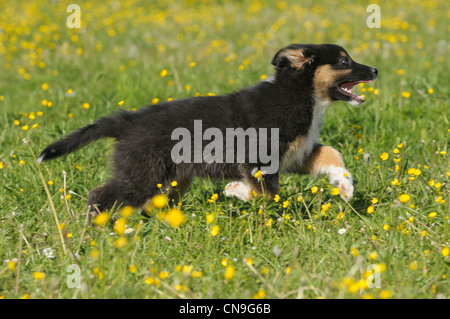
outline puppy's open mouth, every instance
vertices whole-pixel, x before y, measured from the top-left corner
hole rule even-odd
[[[359,103],[363,103],[365,101],[364,100],[363,96],[360,96],[352,92],[353,87],[358,84],[361,83],[368,82],[372,82],[370,81],[350,81],[348,82],[344,82],[340,83],[337,87],[339,92],[346,96],[350,97],[353,100]]]

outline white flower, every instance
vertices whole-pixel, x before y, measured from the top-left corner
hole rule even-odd
[[[126,228],[124,232],[125,234],[129,234],[133,232],[134,230],[134,228]]]
[[[340,229],[339,228],[338,232],[341,236],[342,235],[346,233],[348,231],[344,228]]]
[[[272,251],[275,256],[279,256],[282,252],[282,251],[278,246],[274,246]]]
[[[50,259],[51,259],[55,258],[53,254],[54,254],[54,250],[52,248],[48,247],[48,248],[43,249],[43,252],[44,256]]]

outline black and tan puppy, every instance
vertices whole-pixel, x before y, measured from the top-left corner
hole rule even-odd
[[[341,195],[349,199],[353,196],[352,175],[346,170],[340,153],[331,147],[317,144],[318,136],[326,109],[334,101],[341,100],[353,105],[359,105],[364,102],[363,98],[351,92],[353,86],[361,82],[372,82],[377,76],[377,69],[356,63],[342,47],[330,44],[316,45],[293,44],[281,50],[274,56],[272,63],[275,67],[275,74],[256,85],[228,95],[189,98],[145,107],[135,112],[123,111],[113,116],[101,118],[94,123],[76,131],[46,148],[39,157],[40,162],[70,153],[100,138],[110,137],[117,140],[114,153],[114,176],[104,185],[93,189],[89,195],[88,204],[103,211],[119,205],[141,206],[159,192],[157,184],[170,188],[170,182],[178,181],[177,191],[171,194],[182,196],[195,176],[223,179],[240,179],[226,185],[225,194],[247,200],[251,198],[253,191],[272,197],[279,192],[279,174],[284,172],[317,175],[324,174],[341,190]],[[268,167],[260,156],[262,148],[273,155],[270,170],[263,176],[264,188],[254,175],[255,171]],[[253,141],[229,143],[229,129],[239,129],[246,134],[243,139],[252,137],[250,133],[254,133],[258,143]],[[195,137],[180,148],[180,138],[185,132]],[[239,155],[239,146],[245,145],[243,155]],[[205,155],[209,146],[209,156]],[[232,138],[239,137],[237,133]]]

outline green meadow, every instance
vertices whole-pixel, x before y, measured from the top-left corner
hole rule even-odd
[[[379,1],[381,28],[367,27],[369,1],[354,1],[351,6],[345,1],[102,1],[79,1],[81,28],[67,27],[69,1],[0,1],[0,298],[31,298],[315,298],[433,299],[450,297],[450,179],[449,45],[448,40],[450,11],[446,1]],[[180,203],[170,206],[163,197],[156,197],[148,207],[150,218],[141,217],[140,210],[127,207],[105,213],[89,222],[86,203],[89,190],[104,183],[110,176],[113,140],[103,139],[65,157],[37,165],[36,158],[45,147],[74,130],[121,109],[133,110],[162,101],[202,95],[223,95],[261,81],[273,73],[272,58],[279,49],[291,43],[335,43],[343,46],[355,61],[379,68],[378,80],[354,88],[354,92],[364,94],[366,102],[358,109],[338,101],[327,110],[319,141],[340,151],[355,182],[355,195],[350,203],[338,197],[327,179],[296,175],[282,176],[280,194],[273,200],[259,198],[247,203],[223,195],[226,180],[196,179]]]

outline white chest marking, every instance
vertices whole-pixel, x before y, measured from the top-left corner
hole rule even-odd
[[[280,170],[282,173],[286,173],[302,164],[305,159],[311,154],[315,145],[318,141],[319,133],[322,125],[325,112],[326,108],[331,103],[318,101],[314,107],[312,122],[308,132],[306,136],[301,137],[297,140],[292,143],[291,147],[286,154],[282,161]]]

